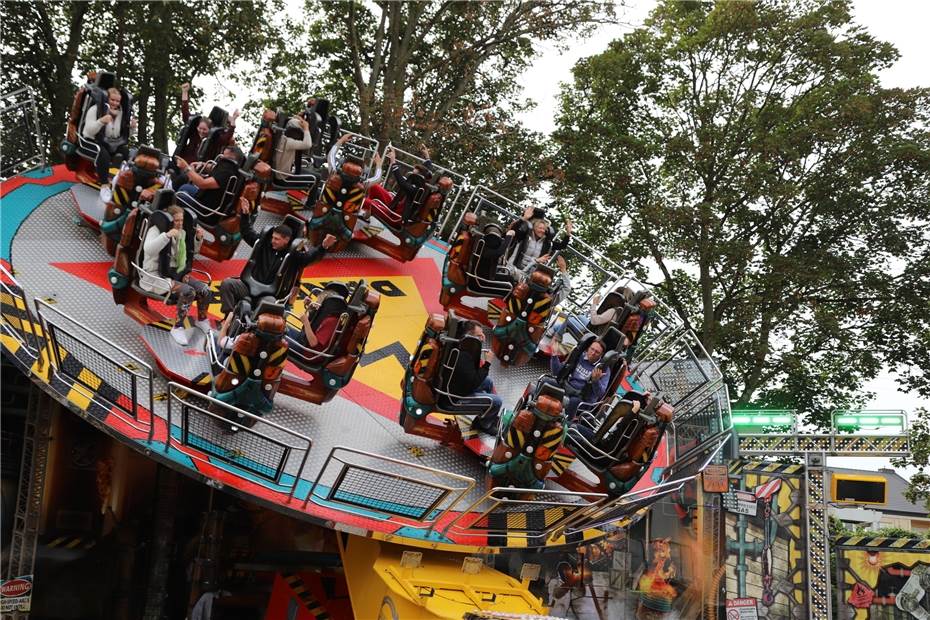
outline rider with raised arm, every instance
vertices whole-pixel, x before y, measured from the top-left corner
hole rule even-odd
[[[255,261],[252,276],[258,283],[273,284],[285,257],[292,252],[290,248],[293,232],[291,228],[285,225],[279,225],[274,230],[269,244],[260,246],[260,251],[253,257]],[[236,276],[223,280],[220,286],[221,310],[224,315],[232,311],[241,300],[249,298],[249,286]],[[336,243],[336,237],[326,234],[320,246],[302,250],[294,250],[293,255],[298,269],[301,273],[306,267],[322,258],[326,251]],[[243,241],[253,247],[261,236],[252,226],[250,215],[250,207],[247,202],[241,202],[240,207],[240,231]]]
[[[543,256],[546,262],[553,252],[564,250],[568,245],[572,234],[573,226],[571,220],[566,220],[563,238],[555,239],[556,233],[542,216],[541,210],[533,207],[527,207],[524,211],[521,219],[514,222],[509,227],[515,233],[509,257],[508,266],[513,280],[519,280],[522,274],[539,258]]]
[[[186,144],[182,146],[179,156],[189,163],[199,162],[199,149],[202,142],[209,134],[212,124],[211,120],[206,116],[201,116],[194,135],[190,136]],[[218,138],[218,150],[221,151],[232,142],[236,124],[240,111],[236,109],[231,114],[226,127]],[[189,108],[189,97],[190,83],[184,83],[181,87],[181,106],[182,120],[185,125],[189,122],[191,116]]]
[[[420,153],[426,161],[415,165],[411,173],[404,175],[399,168],[394,166],[396,159],[396,154],[392,146],[388,148],[385,155],[388,160],[388,168],[393,170],[392,174],[401,197],[395,202],[396,195],[387,190],[379,183],[372,184],[368,189],[368,195],[365,200],[366,211],[370,212],[372,200],[378,200],[388,207],[393,209],[396,213],[403,213],[404,208],[408,201],[415,199],[416,195],[432,177],[433,167],[427,147],[420,143]]]

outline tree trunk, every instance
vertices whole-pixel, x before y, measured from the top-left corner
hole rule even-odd
[[[712,257],[708,218],[712,216],[709,203],[705,201],[700,206],[700,214],[699,269],[699,284],[701,293],[702,309],[702,334],[701,341],[708,355],[712,356],[715,349],[716,331],[713,294],[714,285],[710,271]]]

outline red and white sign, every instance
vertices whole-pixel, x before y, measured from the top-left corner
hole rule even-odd
[[[773,478],[756,488],[754,493],[756,498],[761,499],[766,499],[777,492],[781,488],[782,480],[778,478]]]
[[[728,599],[725,601],[726,605],[726,616],[727,620],[758,620],[759,618],[757,607],[757,599],[750,597],[742,598]]]
[[[33,575],[27,575],[5,580],[0,585],[0,612],[26,611],[30,611],[31,605],[31,596],[33,584]]]

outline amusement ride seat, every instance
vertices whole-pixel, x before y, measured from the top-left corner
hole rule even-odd
[[[243,316],[242,329],[235,339],[229,354],[223,360],[216,350],[215,342],[211,337],[209,349],[214,376],[211,393],[212,397],[257,415],[271,411],[274,397],[279,386],[284,365],[287,359],[288,345],[284,337],[285,329],[285,307],[270,300],[262,300],[254,312]],[[251,419],[237,420],[245,426],[252,426],[255,421]]]
[[[316,308],[309,307],[311,327],[320,340],[317,345],[310,347],[299,331],[295,337],[294,331],[289,332],[287,338],[290,349],[289,359],[302,370],[311,375],[312,382],[308,382],[290,374],[285,374],[281,387],[282,392],[319,404],[329,400],[350,381],[360,359],[376,313],[380,303],[380,294],[370,289],[363,279],[347,287],[344,283],[330,282],[320,294],[322,299]],[[298,322],[302,331],[302,322],[294,315],[290,316]]]
[[[601,405],[597,410],[580,414],[577,420],[568,430],[566,444],[587,467],[597,474],[608,493],[616,494],[628,491],[635,483],[651,457],[673,416],[675,410],[660,398],[635,391],[627,391],[622,397],[618,395]]]
[[[76,155],[95,163],[100,148],[96,141],[85,138],[83,132],[90,107],[95,106],[98,118],[107,114],[108,89],[115,86],[116,77],[112,72],[98,71],[93,82],[85,85],[76,95],[72,106],[68,129],[67,138],[62,144],[62,151],[67,155]],[[120,107],[123,112],[121,119],[121,134],[127,144],[131,117],[132,96],[126,89],[120,87],[121,99]]]
[[[537,345],[542,336],[553,305],[553,287],[555,271],[546,265],[537,264],[532,272],[528,274],[518,283],[504,300],[504,307],[492,332],[492,348],[496,356],[504,366],[521,365],[527,362],[536,351]]]
[[[482,231],[473,230],[472,253],[467,262],[466,277],[466,286],[468,293],[479,296],[501,298],[510,293],[513,287],[506,269],[500,262],[507,245],[501,227],[492,223],[484,226]]]
[[[251,300],[257,305],[262,298],[269,297],[281,303],[286,303],[298,281],[300,274],[300,270],[293,258],[293,252],[298,250],[306,241],[304,236],[305,224],[303,220],[292,215],[287,215],[280,224],[290,227],[293,233],[291,238],[290,249],[279,268],[273,283],[263,283],[256,280],[252,275],[257,253],[262,245],[270,245],[275,226],[267,226],[262,232],[259,239],[255,244],[249,259],[241,272],[240,279],[248,286]]]
[[[442,356],[436,379],[433,385],[433,390],[436,394],[435,406],[438,411],[456,415],[479,415],[488,412],[494,404],[490,396],[480,394],[465,396],[453,394],[450,388],[456,365],[462,352],[470,354],[477,364],[480,364],[482,349],[482,341],[476,337],[468,334],[458,338],[456,333],[461,325],[455,320],[451,326],[447,325],[447,333],[439,338],[442,348]]]
[[[214,166],[223,165],[236,165],[236,173],[229,177],[223,190],[223,194],[216,208],[205,205],[194,196],[185,192],[177,193],[177,199],[181,206],[195,214],[205,227],[209,227],[212,233],[214,226],[222,219],[233,215],[238,202],[246,183],[250,178],[249,171],[257,160],[253,158],[241,162],[219,156],[214,162]],[[247,165],[249,169],[243,170]]]

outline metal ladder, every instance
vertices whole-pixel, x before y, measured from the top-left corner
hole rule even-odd
[[[58,404],[34,384],[29,391],[26,420],[24,432],[19,484],[10,553],[6,573],[7,578],[33,574],[34,570],[39,521],[45,485],[49,440],[49,430],[51,415],[51,408]]]

